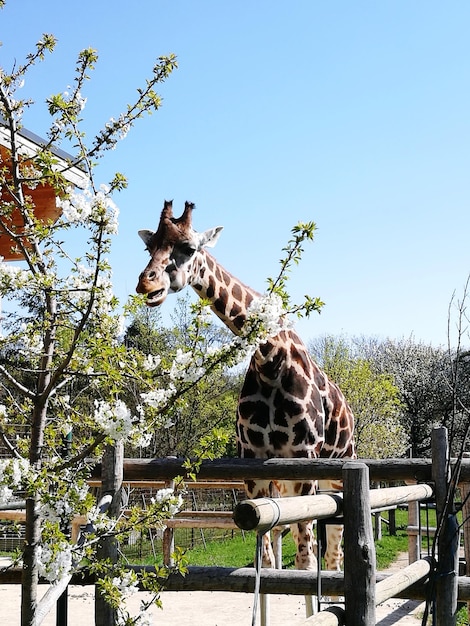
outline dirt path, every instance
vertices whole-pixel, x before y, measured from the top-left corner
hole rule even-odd
[[[251,622],[253,594],[222,592],[164,592],[162,595],[163,609],[153,608],[151,624],[161,626],[249,626]],[[393,599],[377,607],[377,626],[420,626],[420,616],[423,612],[419,602]],[[271,626],[299,626],[305,622],[304,600],[302,596],[280,596],[272,595],[270,599]],[[90,626],[94,624],[94,587],[69,586],[68,626]],[[15,626],[20,623],[20,589],[14,585],[0,585],[0,624]],[[140,593],[134,595],[129,601],[129,609],[134,612],[138,612],[140,602],[146,594]],[[395,564],[387,571],[391,573],[407,566],[407,555],[401,555]],[[43,626],[56,626],[55,609],[47,617],[43,622]],[[41,593],[45,593],[46,587],[40,586]]]

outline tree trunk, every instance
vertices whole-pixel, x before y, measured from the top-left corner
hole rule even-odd
[[[23,553],[22,588],[21,611],[21,626],[34,626],[36,619],[38,580],[38,570],[37,553],[40,540],[41,528],[39,518],[37,514],[36,498],[32,497],[26,500],[25,545]]]
[[[23,555],[22,590],[21,607],[21,626],[35,626],[36,622],[38,579],[38,550],[41,539],[41,525],[38,513],[38,498],[36,493],[27,494],[26,504],[25,541]],[[39,470],[41,465],[41,456],[43,447],[44,433],[47,411],[47,403],[37,402],[33,409],[29,460],[32,468]]]

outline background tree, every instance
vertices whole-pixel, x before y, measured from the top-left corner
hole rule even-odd
[[[355,435],[358,455],[365,458],[381,458],[402,456],[408,448],[408,438],[400,420],[401,405],[398,390],[389,374],[377,372],[370,361],[357,353],[352,342],[343,337],[325,336],[310,343],[309,347],[315,359],[333,381],[339,385],[355,415]]]
[[[235,433],[234,427],[239,390],[241,385],[240,374],[227,368],[202,378],[196,383],[178,412],[173,412],[171,418],[171,428],[160,428],[153,433],[150,445],[139,452],[145,456],[164,457],[170,455],[192,457],[201,452],[201,439],[216,457],[236,456]],[[154,354],[164,355],[170,364],[179,352],[191,349],[194,341],[191,331],[192,325],[192,311],[188,294],[182,297],[178,297],[175,309],[171,316],[172,326],[165,328],[160,323],[161,317],[158,309],[139,308],[126,331],[125,339],[126,345],[138,348],[145,357]],[[197,338],[198,349],[204,352],[219,348],[229,342],[231,334],[210,315]],[[138,403],[141,390],[135,389],[135,398]]]
[[[450,376],[450,367],[451,359],[447,350],[415,342],[410,338],[399,340],[387,340],[378,344],[371,356],[377,371],[390,375],[399,391],[402,408],[402,422],[409,436],[412,457],[429,456],[431,431],[437,425],[450,426],[453,413],[453,403]]]

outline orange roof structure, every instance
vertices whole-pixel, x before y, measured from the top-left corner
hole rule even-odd
[[[56,202],[56,191],[50,184],[38,184],[35,188],[24,187],[24,193],[32,198],[34,205],[34,213],[36,218],[44,222],[54,222],[60,217],[61,211]],[[87,177],[84,171],[76,166],[68,166],[73,161],[73,157],[60,149],[52,147],[51,151],[58,160],[57,169],[62,172],[66,180],[76,187],[83,187]],[[22,155],[33,158],[39,149],[45,146],[47,142],[26,129],[21,129],[16,136],[18,147]],[[10,162],[11,147],[9,131],[4,120],[0,116],[0,164],[4,165]],[[12,241],[9,236],[0,230],[0,256],[5,260],[19,260],[23,258],[21,253],[14,250]],[[9,219],[12,226],[17,229],[24,225],[20,210],[14,209]],[[13,199],[6,186],[2,186],[0,193],[0,202],[11,202]]]

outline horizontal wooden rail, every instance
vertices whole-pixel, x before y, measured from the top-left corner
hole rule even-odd
[[[342,468],[347,459],[222,459],[202,462],[198,474],[198,480],[220,480],[221,476],[231,481],[241,481],[248,478],[298,480],[312,480],[324,478],[335,479],[342,479]],[[420,482],[432,481],[431,459],[361,459],[369,468],[370,480],[391,482],[408,480]],[[170,480],[178,476],[187,476],[188,470],[184,468],[185,458],[147,459],[133,459],[125,458],[124,463],[124,481]],[[463,459],[460,476],[460,482],[470,482],[470,459]],[[92,478],[99,479],[101,475],[101,463],[96,462],[92,471]]]
[[[170,528],[189,528],[212,529],[210,528],[219,529],[238,529],[230,514],[229,518],[225,516],[205,517],[192,516],[188,517],[177,517],[165,520],[164,524]]]
[[[248,593],[254,593],[256,574],[254,568],[240,568],[202,567],[190,566],[186,575],[173,574],[167,581],[163,581],[165,588],[170,591],[226,591]],[[312,571],[292,570],[279,570],[263,568],[261,572],[260,591],[267,594],[316,595],[317,591],[317,573]],[[336,596],[344,595],[344,572],[321,572],[321,584],[322,594]],[[405,591],[397,592],[395,597],[407,599],[426,600],[427,582],[420,581],[412,585]],[[3,571],[0,568],[0,584],[21,584],[22,568],[10,568]],[[458,600],[464,602],[470,601],[470,577],[460,576],[458,580]],[[71,584],[80,585],[89,585],[94,584],[95,578],[82,572],[72,577]],[[145,570],[151,572],[155,572],[155,566],[128,566],[135,571]],[[377,583],[388,578],[382,573],[377,573]],[[40,583],[50,585],[49,581],[41,578]]]
[[[400,571],[377,583],[376,588],[376,606],[395,596],[399,593],[407,589],[413,584],[427,579],[430,573],[433,559],[427,558],[416,561]]]
[[[178,487],[180,491],[183,488],[190,491],[195,490],[209,490],[213,489],[230,490],[244,490],[244,482],[242,481],[207,480],[203,481],[192,481],[188,480]],[[168,487],[168,481],[147,479],[148,480],[124,480],[122,484],[127,487],[134,488],[160,489]],[[90,487],[101,487],[101,478],[95,478],[87,481],[87,482]]]
[[[342,498],[338,495],[329,495],[324,494],[313,496],[296,496],[280,498],[263,498],[243,501],[235,507],[233,517],[237,526],[244,530],[256,530],[260,532],[264,532],[276,526],[294,523],[298,521],[334,517],[342,513]]]
[[[344,608],[337,606],[333,606],[327,608],[316,614],[306,619],[303,623],[307,626],[346,626],[346,614]]]
[[[429,499],[433,496],[433,488],[427,484],[418,484],[416,485],[409,485],[401,487],[392,487],[380,489],[372,489],[370,492],[370,503],[371,509],[378,509],[392,505],[399,505],[408,503],[414,501],[421,501]]]
[[[436,533],[436,527],[427,527],[423,525],[422,527],[411,525],[406,526],[406,531],[409,536],[417,536],[421,534],[424,535],[429,535],[430,537],[434,537]]]
[[[265,498],[246,500],[237,505],[234,510],[234,520],[238,527],[244,530],[256,530],[264,532],[278,525],[289,524],[301,521],[334,517],[342,514],[342,496],[338,494],[332,495],[323,494],[312,496],[296,496],[281,498]],[[372,509],[378,509],[392,505],[404,504],[413,501],[429,499],[433,494],[433,488],[426,484],[404,486],[379,489],[370,490],[370,503]]]

